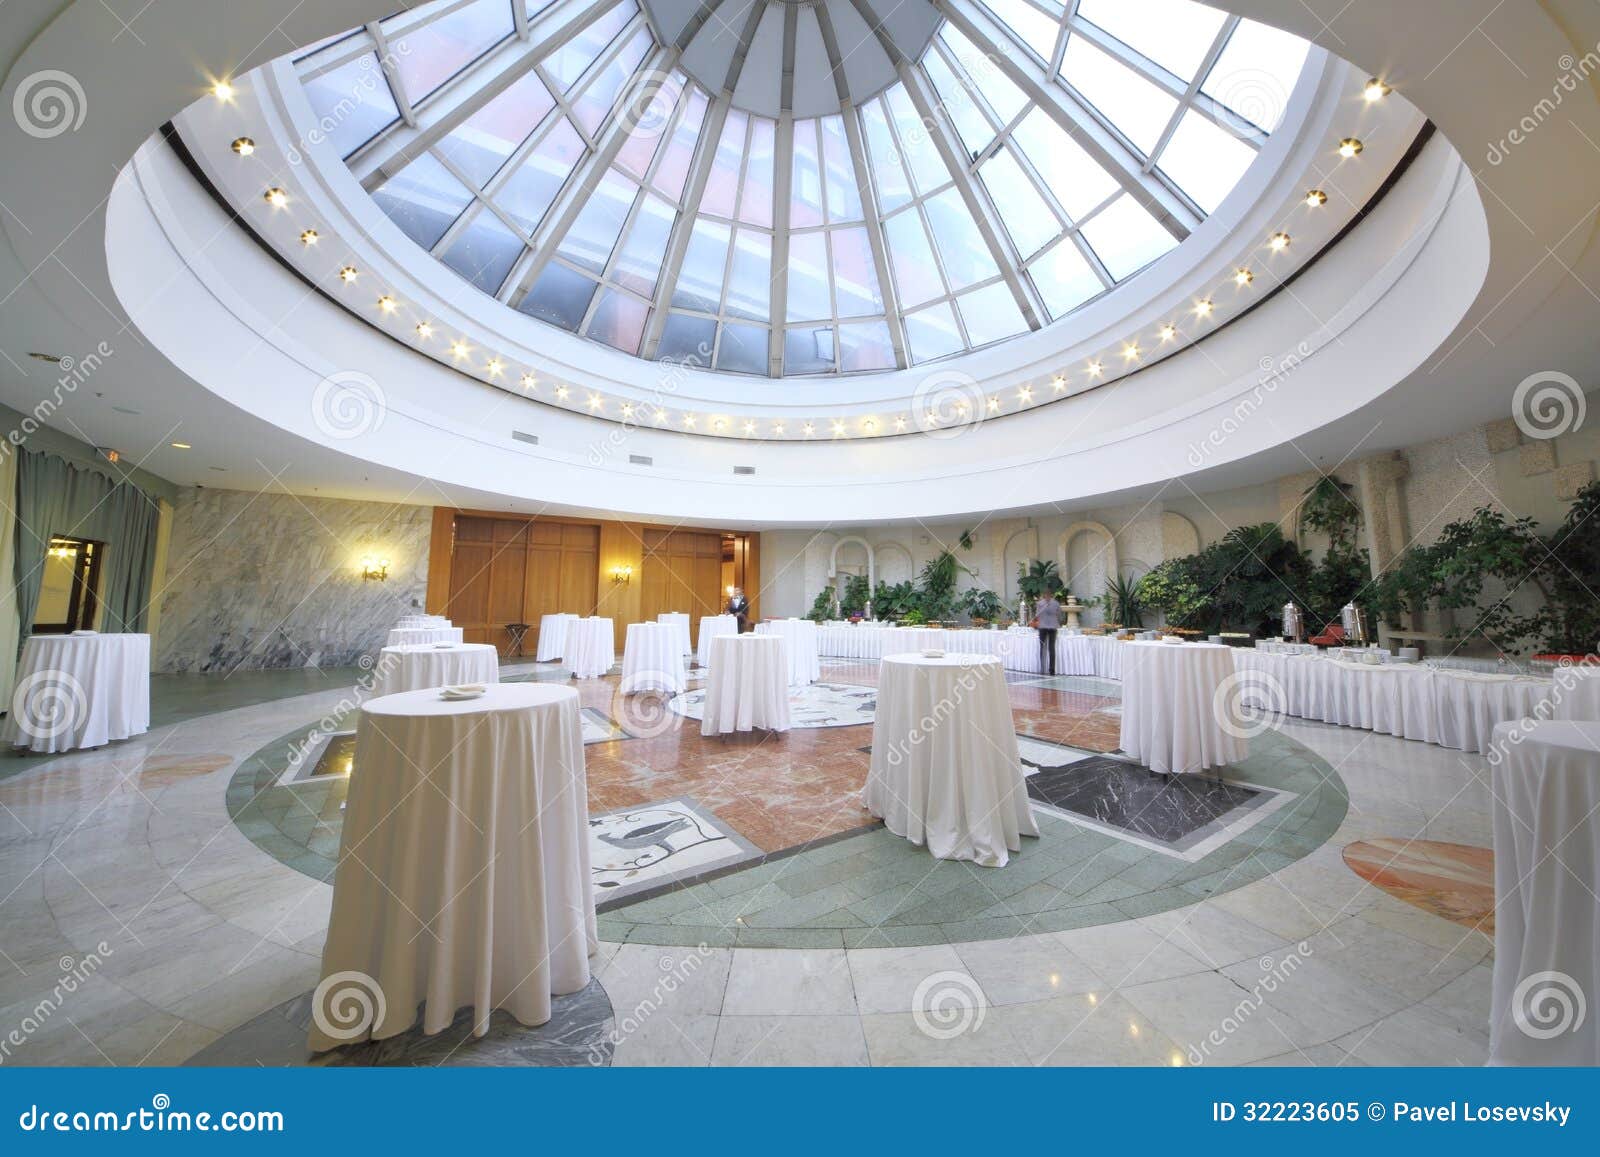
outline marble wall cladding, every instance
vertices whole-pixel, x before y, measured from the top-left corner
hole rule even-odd
[[[379,649],[397,617],[423,608],[426,586],[432,508],[204,488],[184,488],[176,502],[165,588],[160,592],[161,618],[154,665],[163,672],[223,672],[240,669],[351,665]],[[386,581],[363,580],[360,563],[365,556],[390,560]]]

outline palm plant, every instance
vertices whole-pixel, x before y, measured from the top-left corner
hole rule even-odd
[[[1048,591],[1054,593],[1062,588],[1062,580],[1056,561],[1035,559],[1028,562],[1018,564],[1017,582],[1020,593],[1030,600],[1036,599]]]
[[[1123,627],[1142,627],[1143,598],[1139,589],[1139,581],[1129,576],[1114,574],[1107,578],[1104,598],[1111,618]]]

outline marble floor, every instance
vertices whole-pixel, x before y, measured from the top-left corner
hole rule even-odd
[[[750,940],[619,941],[609,912],[591,996],[566,1033],[492,1036],[494,1052],[475,1061],[467,1043],[453,1063],[573,1063],[573,1047],[606,1038],[585,1063],[662,1064],[1328,1064],[1480,1064],[1485,1057],[1491,942],[1455,895],[1431,903],[1429,871],[1383,872],[1383,857],[1427,842],[1470,850],[1424,857],[1447,892],[1490,841],[1486,760],[1364,732],[1290,721],[1276,735],[1335,772],[1349,801],[1328,838],[1293,858],[1253,849],[1260,872],[1244,885],[1213,894],[1194,891],[1155,912],[1116,907],[1091,926],[947,932],[940,941],[891,946],[755,947]],[[21,765],[0,786],[0,1062],[30,1064],[295,1063],[296,1009],[316,983],[332,889],[252,842],[229,815],[228,787],[243,763],[274,741],[348,702],[350,686],[336,685],[174,718],[134,741]],[[862,820],[840,787],[864,772],[861,727],[796,731],[778,740],[790,754],[773,769],[750,755],[768,741],[730,742],[712,754],[646,737],[589,746],[593,814],[689,795],[764,851],[792,846],[794,829],[840,833]],[[1088,750],[1114,748],[1115,696],[1021,682],[1011,688],[1019,732]],[[432,1062],[421,1041],[373,1059]],[[584,701],[612,714],[607,687],[588,683]],[[715,757],[723,795],[696,780]],[[1343,852],[1359,843],[1359,874]],[[883,837],[869,832],[824,847]]]

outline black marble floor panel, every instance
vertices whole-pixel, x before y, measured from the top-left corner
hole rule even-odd
[[[1090,757],[1057,768],[1042,768],[1026,779],[1031,799],[1138,837],[1181,848],[1204,830],[1214,828],[1232,813],[1249,809],[1267,798],[1265,792],[1240,784],[1197,775],[1164,776],[1126,760],[1103,755]]]

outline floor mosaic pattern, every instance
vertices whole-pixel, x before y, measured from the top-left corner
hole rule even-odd
[[[680,799],[590,817],[591,868],[597,906],[614,903],[618,898],[760,857],[762,853],[686,799]]]

